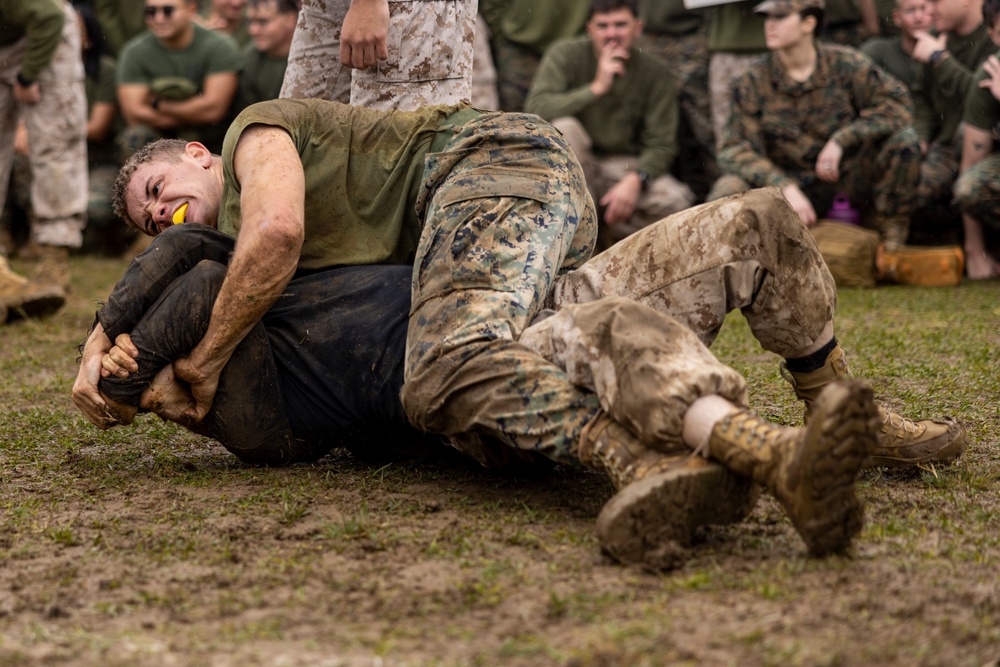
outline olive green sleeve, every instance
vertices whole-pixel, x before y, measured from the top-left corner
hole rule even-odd
[[[20,71],[22,78],[34,82],[43,70],[50,62],[59,44],[66,16],[62,6],[55,0],[25,0],[21,2],[5,3],[8,14],[5,18],[5,22],[23,27],[28,42],[27,49]]]

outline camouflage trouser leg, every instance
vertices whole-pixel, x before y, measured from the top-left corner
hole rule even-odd
[[[912,127],[907,127],[880,141],[867,143],[852,152],[852,156],[844,161],[841,182],[852,200],[861,204],[859,208],[873,210],[879,215],[886,217],[898,216],[908,218],[916,208],[917,187],[920,179],[921,154],[918,135]]]
[[[960,152],[958,146],[946,145],[935,143],[929,146],[928,151],[920,164],[919,181],[917,192],[917,206],[922,208],[942,201],[946,202],[950,201],[953,187],[959,174]]]
[[[740,374],[719,362],[686,325],[646,306],[621,297],[609,297],[588,303],[568,305],[553,315],[529,327],[519,341],[565,370],[570,382],[595,392],[604,410],[644,442],[662,450],[682,447],[683,416],[689,405],[698,398],[708,395],[719,395],[739,405],[746,405],[746,385]]]
[[[969,215],[981,224],[1000,230],[1000,154],[993,154],[969,168],[957,180],[954,187],[954,203],[961,213]]]
[[[682,113],[685,117],[689,128],[697,142],[713,159],[715,154],[714,135],[711,120],[711,108],[709,92],[709,54],[707,48],[707,36],[702,28],[691,33],[679,36],[651,35],[644,35],[645,45],[651,53],[669,64],[677,79],[679,104]]]
[[[497,72],[500,109],[510,112],[523,111],[527,95],[541,59],[532,49],[510,41],[501,35],[494,35],[493,42],[495,55],[494,62]]]
[[[413,110],[425,105],[467,103],[471,101],[473,59],[477,3],[473,0],[389,0],[390,22],[387,40],[389,59],[377,67],[353,72],[350,103],[355,106],[383,109]]]
[[[82,232],[86,222],[87,189],[86,110],[83,67],[80,58],[80,35],[74,10],[66,3],[66,20],[60,41],[49,65],[41,71],[38,80],[41,90],[41,100],[35,104],[20,106],[27,127],[29,143],[29,158],[32,173],[31,200],[34,217],[32,231],[35,241],[41,244],[74,247],[82,245]],[[11,108],[14,104],[12,85],[22,63],[27,47],[27,39],[0,48],[0,105],[4,112],[0,137],[3,142],[0,157],[6,168],[0,169],[1,195],[5,199],[12,144],[7,142],[7,136],[13,137],[13,128],[7,126],[15,117]]]
[[[350,0],[304,0],[300,10],[289,54],[280,97],[297,99],[316,98],[348,103],[350,99],[351,79],[351,69],[342,67],[340,60],[340,33],[344,18],[350,6]]]
[[[469,125],[443,152],[428,156],[428,172],[445,174],[426,206],[424,229],[416,253],[402,401],[410,422],[421,430],[451,436],[462,433],[481,435],[516,448],[536,451],[558,462],[573,463],[580,432],[600,407],[596,396],[571,384],[564,371],[516,342],[541,309],[559,270],[571,267],[591,250],[577,245],[581,230],[592,244],[595,216],[579,166],[558,134],[535,116],[493,116]],[[501,184],[506,196],[488,196]],[[439,171],[437,162],[449,165]]]
[[[810,234],[777,188],[766,188],[688,209],[648,227],[617,244],[556,281],[549,306],[557,310],[574,303],[585,303],[609,296],[624,296],[673,317],[693,331],[706,346],[713,342],[729,311],[740,308],[762,348],[788,358],[815,343],[826,325],[833,320],[837,288]]]
[[[733,83],[752,66],[758,59],[760,55],[743,55],[718,52],[711,54],[709,64],[709,88],[712,125],[717,151],[723,134],[724,129],[729,120],[732,104],[731,98]]]

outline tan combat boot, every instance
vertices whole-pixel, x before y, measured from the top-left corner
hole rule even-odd
[[[584,465],[607,473],[619,492],[603,506],[596,523],[596,532],[603,549],[619,561],[643,564],[654,569],[670,569],[683,563],[697,526],[738,522],[751,512],[756,500],[756,489],[751,480],[734,474],[716,463],[705,460],[686,448],[668,454],[649,449],[631,433],[601,410],[586,427],[581,437],[578,455]]]
[[[6,259],[0,255],[0,312],[4,312],[4,317],[0,320],[0,324],[6,322],[7,318],[16,314],[25,317],[40,317],[51,314],[61,308],[65,301],[65,295],[62,289],[54,285],[41,285],[32,282],[12,271]]]
[[[863,526],[863,505],[855,493],[856,477],[874,446],[877,427],[877,414],[870,389],[859,382],[835,382],[826,388],[814,402],[812,417],[806,426],[799,428],[782,427],[769,423],[747,409],[735,410],[714,426],[709,443],[711,456],[736,473],[749,476],[766,487],[782,505],[812,555],[821,556],[844,550]]]
[[[965,450],[967,435],[963,426],[952,419],[913,421],[878,405],[878,416],[881,423],[878,434],[876,447],[867,465],[893,467],[910,466],[925,463],[952,463]],[[851,375],[843,349],[838,344],[830,353],[823,368],[807,373],[792,373],[782,361],[781,374],[793,386],[796,396],[805,403],[805,419],[809,421],[814,400],[827,385],[839,379],[850,379]]]
[[[39,266],[31,280],[37,284],[57,285],[67,294],[70,290],[69,250],[65,247],[45,244],[38,245],[39,253]]]

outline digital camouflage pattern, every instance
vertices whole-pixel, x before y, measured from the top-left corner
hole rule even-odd
[[[816,159],[828,140],[835,140],[844,150],[841,171],[845,187],[873,195],[875,211],[886,216],[907,215],[912,209],[919,170],[920,151],[916,136],[910,126],[912,116],[908,93],[902,85],[879,69],[858,52],[838,46],[818,45],[816,69],[808,81],[800,84],[787,77],[774,53],[769,55],[743,75],[733,89],[731,120],[725,127],[718,157],[722,173],[737,177],[751,187],[773,186],[782,187],[794,183],[802,187],[823,189],[815,173]],[[722,196],[735,188],[713,188],[712,198]]]
[[[788,357],[814,343],[832,317],[836,298],[834,283],[810,237],[778,190],[765,190],[690,209],[651,226],[586,262],[594,241],[594,214],[579,167],[556,132],[532,116],[501,116],[493,114],[464,126],[444,152],[429,157],[428,185],[422,194],[427,218],[416,259],[403,400],[408,416],[417,428],[453,436],[468,431],[455,445],[482,460],[483,440],[540,453],[559,462],[574,463],[580,432],[601,406],[599,399],[576,385],[590,379],[608,395],[605,408],[638,427],[650,399],[666,405],[643,429],[676,439],[686,404],[704,393],[719,392],[739,403],[744,385],[735,373],[716,374],[716,362],[706,364],[702,346],[713,341],[728,311],[740,307],[764,348]],[[624,356],[625,345],[645,345],[675,379],[659,389],[654,398],[633,395],[613,369]],[[670,316],[698,337],[643,337],[632,343],[609,341],[608,327],[626,327],[637,332],[661,317],[643,309],[574,307],[608,297],[620,297]],[[489,161],[490,149],[501,143],[515,148],[500,165]],[[544,309],[557,312],[552,318],[534,322]],[[543,172],[553,175],[543,182],[534,181]]]
[[[13,85],[28,50],[28,37],[0,47],[0,205],[6,201],[14,152],[14,138],[19,116],[26,123],[29,142],[29,156],[33,176],[31,184],[32,236],[36,243],[53,246],[80,247],[85,224],[88,193],[86,134],[87,113],[83,66],[80,56],[80,35],[74,10],[67,2],[65,6],[66,18],[59,41],[51,60],[38,75],[42,101],[35,104],[19,104],[14,97]]]
[[[340,60],[340,30],[351,0],[304,0],[293,40],[281,94],[283,98],[317,98],[345,102],[369,108],[411,110],[426,105],[468,103],[471,98],[473,49],[476,17],[475,4],[472,0],[427,0],[411,1],[389,0],[390,24],[387,39],[389,59],[375,68],[356,70],[342,67]]]

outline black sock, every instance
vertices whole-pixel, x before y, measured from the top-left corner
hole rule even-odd
[[[792,372],[797,373],[808,373],[819,369],[824,366],[829,355],[838,343],[834,336],[828,343],[818,350],[806,356],[792,359],[790,358],[785,360],[787,369]]]

